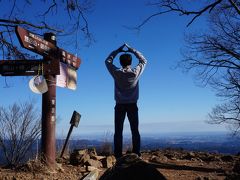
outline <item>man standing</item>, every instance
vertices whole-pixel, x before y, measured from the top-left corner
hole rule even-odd
[[[115,50],[109,55],[105,61],[106,66],[108,70],[114,79],[115,86],[115,90],[114,94],[116,103],[115,108],[115,123],[114,146],[114,154],[116,158],[122,157],[122,137],[124,120],[127,113],[127,115],[130,125],[132,136],[132,141],[133,147],[132,152],[137,154],[141,157],[140,150],[140,136],[138,128],[139,121],[138,116],[138,111],[137,102],[139,95],[139,79],[144,69],[147,62],[146,60],[140,52],[126,44],[125,44]],[[116,67],[113,63],[113,61],[116,55],[121,52],[129,52],[135,55],[139,59],[139,64],[135,68],[131,68],[132,58],[131,54],[125,53],[120,56],[120,60],[121,68]],[[123,51],[124,47],[128,49],[127,51]]]

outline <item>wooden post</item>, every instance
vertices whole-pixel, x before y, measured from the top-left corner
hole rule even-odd
[[[42,95],[42,145],[43,161],[50,167],[54,169],[55,168],[56,148],[55,136],[56,120],[56,75],[44,75],[45,78],[47,82],[48,87],[48,91]],[[55,35],[51,33],[45,33],[44,35],[44,39],[56,45]],[[48,57],[44,57],[43,61],[47,63],[51,61]]]
[[[81,116],[78,112],[74,111],[71,119],[70,122],[71,125],[66,139],[62,150],[60,155],[61,159],[65,151],[66,146],[68,142],[70,136],[72,132],[74,126],[77,127],[78,127],[78,125],[80,121]]]

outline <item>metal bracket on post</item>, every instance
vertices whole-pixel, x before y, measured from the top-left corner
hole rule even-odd
[[[67,144],[72,131],[74,126],[77,127],[78,127],[78,125],[80,121],[81,116],[78,112],[74,111],[71,119],[70,122],[71,125],[69,131],[67,135],[67,137],[64,144],[63,148],[60,155],[60,157],[61,159],[63,155]]]

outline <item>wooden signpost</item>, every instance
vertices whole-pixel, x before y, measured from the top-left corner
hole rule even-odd
[[[43,56],[43,60],[0,60],[0,75],[5,76],[24,76],[43,75],[47,81],[48,91],[42,95],[42,149],[43,159],[50,167],[54,168],[55,166],[56,149],[55,140],[56,112],[56,75],[60,75],[60,62],[65,64],[75,70],[79,68],[81,62],[80,58],[77,57],[61,48],[57,47],[56,38],[53,33],[44,33],[44,39],[31,32],[18,26],[17,25],[15,30],[21,46],[31,51]]]
[[[23,47],[27,49],[43,56],[47,56],[49,59],[53,59],[54,60],[59,59],[60,61],[69,65],[77,70],[79,67],[81,62],[80,58],[79,58],[68,52],[63,49],[59,48],[54,44],[56,40],[54,39],[49,39],[48,41],[39,37],[36,35],[18,26],[16,28],[16,33],[18,37],[19,41],[22,46]]]
[[[3,76],[30,76],[48,74],[58,74],[60,73],[59,68],[59,61],[50,61],[50,63],[43,62],[42,60],[4,60],[0,61],[0,74]]]

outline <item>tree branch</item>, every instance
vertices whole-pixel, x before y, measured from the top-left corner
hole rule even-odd
[[[57,4],[55,0],[52,0],[53,4],[52,2],[52,5],[48,6],[50,7],[40,16],[45,16],[55,7],[57,7]]]
[[[160,12],[153,14],[145,19],[146,20],[143,20],[141,24],[140,23],[137,27],[131,28],[128,29],[137,29],[138,30],[153,18],[156,16],[160,16],[159,15],[167,13],[171,11],[172,10],[168,10],[166,11]]]
[[[153,14],[148,17],[139,25],[135,28],[133,29],[139,29],[144,25],[151,19],[156,16],[171,12],[175,12],[179,13],[180,16],[184,15],[189,16],[189,15],[193,15],[193,17],[187,25],[187,27],[191,25],[195,20],[206,12],[208,11],[210,14],[214,8],[218,5],[222,3],[223,0],[217,0],[212,3],[209,4],[205,6],[199,10],[198,11],[194,11],[186,10],[180,7],[180,5],[175,1],[177,0],[165,0],[165,1],[158,3],[153,3],[150,5],[158,6],[162,9],[166,9],[166,10]]]
[[[240,9],[237,5],[233,0],[228,0],[230,3],[235,9],[240,16]]]
[[[5,23],[7,24],[4,26],[9,27],[7,26],[13,27],[15,25],[27,25],[34,28],[41,29],[46,29],[57,32],[63,32],[63,30],[59,30],[54,28],[52,28],[45,23],[42,22],[43,25],[42,26],[40,25],[36,25],[26,21],[17,19],[14,20],[0,19],[0,22]]]

